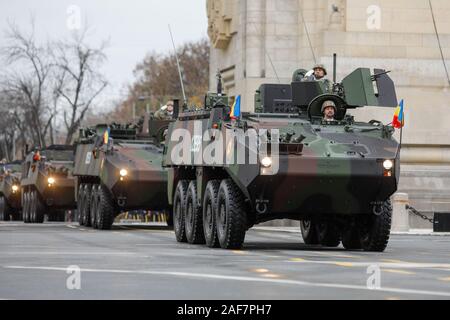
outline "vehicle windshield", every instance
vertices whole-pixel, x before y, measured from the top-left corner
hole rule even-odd
[[[64,151],[46,150],[42,152],[42,155],[45,156],[47,161],[74,161],[74,153],[72,150]]]

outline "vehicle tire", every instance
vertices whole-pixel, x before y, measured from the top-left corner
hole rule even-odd
[[[9,210],[7,202],[5,197],[1,196],[0,199],[0,221],[9,221],[10,210]]]
[[[97,197],[96,196],[97,201],[96,206],[97,210],[96,211],[97,221],[96,225],[97,229],[102,230],[111,230],[114,222],[115,216],[115,212],[116,212],[113,199],[111,195],[104,185],[100,185],[97,189],[96,193]]]
[[[90,224],[92,228],[97,229],[98,229],[98,216],[97,218],[98,210],[98,206],[99,202],[98,197],[99,197],[98,190],[99,186],[98,185],[94,185],[91,190],[90,199],[90,209],[89,213],[90,219]]]
[[[219,239],[218,241],[216,222],[217,201],[220,184],[220,180],[213,180],[208,182],[205,193],[203,204],[203,225],[205,241],[207,246],[211,248],[215,248],[219,247]]]
[[[247,229],[247,214],[246,214],[244,198],[241,192],[231,179],[227,179],[222,181],[219,188],[216,215],[216,225],[218,238],[221,248],[226,249],[241,249],[244,242]]]
[[[317,232],[317,227],[315,222],[311,220],[301,220],[300,223],[301,232],[303,240],[306,245],[317,245],[319,244],[319,240]]]
[[[22,201],[21,199],[22,207],[22,211],[23,219],[24,223],[29,223],[29,213],[27,199],[27,192],[23,191],[22,196]]]
[[[28,198],[29,214],[30,223],[32,223],[32,224],[36,223],[36,205],[34,197],[34,191],[30,191],[28,194]]]
[[[94,185],[86,184],[85,183],[84,192],[84,201],[83,212],[81,213],[83,218],[84,226],[89,227],[91,227],[90,211],[91,201],[91,192],[93,188]]]
[[[38,191],[34,191],[35,211],[35,223],[42,224],[44,221],[45,214],[46,208],[39,195],[37,192]]]
[[[362,224],[360,232],[360,237],[363,250],[369,252],[384,252],[387,247],[389,241],[391,229],[393,208],[392,204],[389,199],[380,206],[380,211],[377,215],[373,214],[368,217]]]
[[[205,240],[203,228],[202,208],[198,206],[197,195],[197,188],[196,181],[191,181],[188,188],[186,199],[186,205],[185,226],[186,238],[189,244],[205,244]]]
[[[185,208],[188,186],[188,181],[183,180],[178,183],[174,197],[173,205],[174,205],[173,215],[175,236],[177,241],[181,243],[187,242],[185,227]]]
[[[317,232],[320,246],[321,245],[327,247],[338,247],[341,241],[339,229],[332,223],[334,222],[327,220],[329,221],[323,221],[317,224]]]
[[[345,224],[342,230],[341,235],[342,243],[345,249],[348,250],[358,250],[362,249],[361,241],[358,228],[356,223],[355,222],[350,220]]]

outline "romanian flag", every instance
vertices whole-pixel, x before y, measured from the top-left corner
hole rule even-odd
[[[239,94],[236,99],[232,107],[231,111],[230,116],[232,119],[236,119],[240,118],[241,114],[241,97]]]
[[[400,129],[404,127],[405,123],[404,110],[404,100],[401,100],[401,101],[395,112],[394,117],[392,124],[393,124],[394,128]]]
[[[108,128],[105,132],[104,134],[103,141],[105,145],[108,145],[109,141],[110,133],[110,129]]]

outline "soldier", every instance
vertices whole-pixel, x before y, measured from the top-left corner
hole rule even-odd
[[[324,120],[330,122],[335,121],[335,116],[337,113],[337,109],[336,105],[333,101],[329,100],[323,103],[321,111],[324,117]]]
[[[170,120],[173,118],[174,110],[174,105],[173,101],[169,101],[168,103],[155,113],[155,118],[159,119],[160,120]]]
[[[303,79],[303,81],[317,81],[322,82],[325,86],[326,91],[331,91],[332,87],[331,82],[326,78],[327,74],[327,70],[324,65],[320,64],[318,64],[314,66],[313,70],[312,70],[306,74],[306,75]]]

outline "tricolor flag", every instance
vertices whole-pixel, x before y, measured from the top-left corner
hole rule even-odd
[[[110,128],[109,128],[105,131],[104,136],[104,141],[103,141],[105,145],[108,145],[109,143],[110,132]]]
[[[393,124],[394,128],[400,129],[404,127],[405,123],[404,110],[404,100],[401,100],[401,101],[395,112],[394,117],[392,124]]]
[[[236,99],[232,107],[231,111],[230,116],[232,119],[236,119],[240,118],[241,114],[241,97],[239,94]]]

